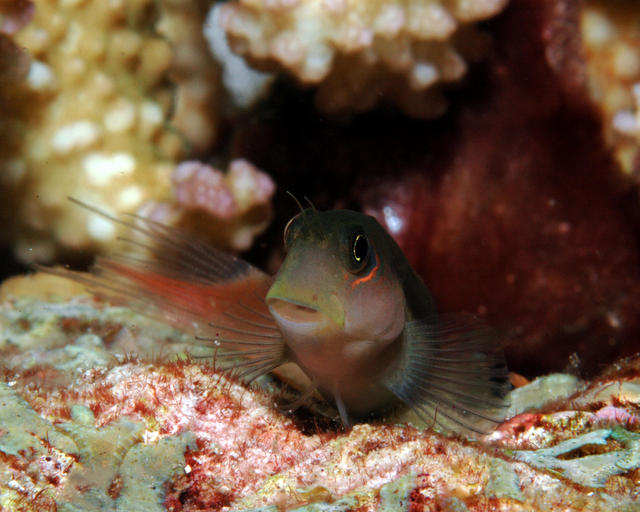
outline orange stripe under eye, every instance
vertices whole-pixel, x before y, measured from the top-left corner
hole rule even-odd
[[[376,264],[368,274],[362,277],[355,280],[351,285],[352,289],[354,288],[358,285],[369,281],[374,278],[376,274],[379,267],[379,260]]]

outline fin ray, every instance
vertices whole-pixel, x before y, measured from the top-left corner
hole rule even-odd
[[[490,433],[503,419],[508,407],[505,397],[510,387],[506,365],[495,334],[482,323],[469,315],[448,315],[442,318],[415,320],[406,323],[404,335],[405,345],[403,357],[398,367],[387,380],[387,388],[413,410],[427,425],[430,420],[444,430],[480,434]],[[457,352],[461,357],[454,357]]]
[[[70,197],[71,201],[92,212],[127,228],[141,236],[141,240],[125,238],[118,239],[129,249],[135,249],[134,253],[123,253],[108,257],[99,257],[89,274],[66,269],[37,266],[43,271],[72,279],[86,285],[90,292],[153,316],[195,336],[198,341],[211,341],[210,346],[245,354],[242,360],[236,363],[238,371],[251,367],[251,373],[261,375],[286,362],[284,341],[264,301],[272,279],[264,273],[238,257],[228,254],[179,230],[134,214],[112,215]],[[248,343],[253,338],[256,343]]]

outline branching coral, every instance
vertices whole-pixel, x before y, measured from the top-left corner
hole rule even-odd
[[[0,124],[0,185],[15,180],[23,171],[21,160],[10,158],[18,152],[21,144],[20,125],[14,120],[26,110],[26,100],[20,92],[26,79],[31,63],[28,54],[13,41],[13,35],[32,19],[33,11],[33,3],[24,1],[11,2],[4,0],[0,2],[0,110],[2,117]]]
[[[613,146],[615,155],[623,170],[629,174],[640,175],[640,107],[640,11],[636,2],[632,0],[619,0],[613,1],[591,0],[586,2],[582,12],[581,29],[589,80],[589,87],[592,98],[602,111],[607,142]]]
[[[467,69],[466,62],[479,56],[486,41],[471,23],[491,17],[503,8],[507,0],[441,2],[437,0],[424,1],[418,0],[240,0],[223,6],[220,19],[230,39],[232,49],[257,66],[269,69],[285,69],[304,84],[318,85],[317,104],[323,110],[330,113],[368,110],[383,98],[394,102],[410,115],[423,117],[438,116],[445,109],[445,101],[440,90],[443,83],[459,81]]]
[[[66,201],[70,195],[110,211],[135,211],[147,200],[170,202],[173,194],[171,174],[181,158],[190,152],[204,152],[217,137],[221,95],[220,72],[210,54],[202,30],[210,0],[192,0],[188,2],[140,0],[134,2],[87,0],[68,1],[42,0],[0,4],[0,51],[5,58],[0,59],[0,105],[4,114],[0,122],[0,173],[5,203],[0,214],[5,229],[2,236],[13,243],[19,259],[46,261],[55,258],[62,249],[102,249],[114,241],[119,230],[106,227]],[[239,235],[248,245],[246,231]],[[252,223],[265,225],[265,217]]]
[[[152,1],[124,2],[80,1],[60,3],[52,0],[39,0],[35,5],[34,20],[15,35],[16,43],[28,51],[33,59],[26,80],[17,95],[19,108],[2,121],[20,136],[20,147],[7,147],[3,140],[1,166],[7,190],[11,190],[9,206],[4,207],[5,224],[13,227],[6,235],[18,238],[17,252],[25,259],[49,259],[58,243],[71,246],[86,244],[87,232],[84,212],[67,208],[66,197],[74,194],[92,202],[112,204],[116,208],[133,208],[150,195],[162,194],[166,190],[171,164],[182,152],[182,144],[176,133],[165,128],[171,101],[171,88],[166,76],[172,60],[170,43],[153,33],[154,20],[158,15]],[[41,235],[48,231],[54,233],[55,240]]]
[[[219,118],[221,114],[222,87],[219,67],[209,51],[208,45],[203,33],[203,26],[212,0],[161,0],[162,16],[158,24],[158,31],[167,37],[173,47],[173,58],[169,76],[177,86],[175,100],[175,110],[172,115],[171,121],[174,126],[181,131],[195,151],[199,153],[208,150],[217,137]]]
[[[208,41],[212,52],[222,68],[223,81],[232,105],[242,108],[250,106],[266,93],[274,78],[271,73],[263,73],[253,69],[240,57],[231,51],[224,31],[220,23],[220,13],[222,4],[218,3],[210,11],[207,17],[204,34]]]

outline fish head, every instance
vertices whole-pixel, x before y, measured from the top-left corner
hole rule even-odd
[[[320,212],[307,208],[291,220],[285,230],[286,257],[266,297],[267,304],[287,343],[297,357],[307,367],[323,372],[328,364],[338,369],[343,362],[362,363],[373,357],[399,336],[403,329],[405,320],[405,303],[403,290],[386,249],[389,236],[373,217],[347,210]]]

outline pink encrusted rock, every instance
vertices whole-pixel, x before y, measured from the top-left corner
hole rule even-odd
[[[201,209],[216,217],[224,219],[229,219],[242,214],[257,205],[267,204],[275,190],[275,185],[269,176],[244,159],[235,159],[231,163],[227,174],[201,162],[195,161],[187,161],[178,165],[171,176],[174,191],[177,202],[186,209]]]
[[[599,420],[606,420],[615,423],[628,423],[635,426],[640,425],[640,418],[636,415],[631,414],[624,408],[608,405],[599,410],[595,414]]]
[[[228,182],[233,194],[239,209],[243,212],[255,204],[267,204],[275,191],[275,184],[269,175],[261,171],[245,159],[236,159],[231,162],[228,173]]]
[[[177,226],[184,231],[194,233],[196,237],[208,240],[212,244],[231,251],[241,251],[249,249],[255,237],[266,228],[272,217],[271,199],[275,191],[275,185],[271,177],[244,159],[239,158],[231,161],[226,172],[199,161],[187,161],[177,165],[171,175],[172,192],[174,197],[173,201],[148,201],[137,211],[139,215],[170,226]]]
[[[187,161],[178,165],[171,176],[175,197],[180,204],[193,209],[202,209],[216,216],[223,218],[229,218],[236,214],[237,207],[231,191],[225,182],[224,174],[210,166],[197,161]]]
[[[610,502],[558,476],[516,460],[501,448],[514,446],[507,439],[487,445],[442,436],[405,425],[361,424],[346,432],[337,430],[305,434],[294,420],[283,416],[274,409],[271,396],[261,391],[250,390],[214,372],[209,366],[189,363],[126,362],[107,369],[85,372],[71,389],[41,389],[35,380],[13,375],[15,392],[24,397],[40,417],[49,419],[77,443],[85,446],[80,462],[69,462],[68,455],[55,451],[54,461],[60,460],[57,471],[46,470],[53,484],[38,481],[33,490],[63,497],[69,503],[91,503],[92,488],[71,491],[69,476],[81,464],[96,471],[92,462],[108,445],[119,447],[111,463],[114,475],[126,472],[127,454],[136,447],[153,446],[160,442],[189,434],[194,441],[184,449],[184,461],[178,470],[164,476],[165,493],[157,495],[168,511],[243,509],[274,505],[284,510],[308,504],[319,496],[324,501],[344,503],[344,510],[378,510],[384,503],[387,486],[403,485],[396,491],[399,511],[401,502],[415,510],[437,510],[436,505],[452,500],[464,504],[470,511],[505,510],[553,510],[561,507],[570,510],[609,510]],[[91,411],[89,426],[68,426],[70,405]],[[624,486],[616,479],[605,490],[621,504],[627,503],[632,482]],[[545,442],[537,443],[541,447],[554,444],[551,417],[541,420],[534,428],[547,428]],[[103,482],[115,503],[120,497],[116,475],[111,482]],[[84,483],[97,481],[95,477],[75,475]],[[42,455],[26,456],[39,464],[46,460]],[[8,466],[20,474],[16,460]],[[521,435],[533,436],[531,428]],[[577,438],[584,430],[571,432]],[[518,448],[533,448],[529,442]]]
[[[28,23],[32,19],[35,7],[32,1],[28,0],[0,0],[0,33],[7,34],[14,34]]]

